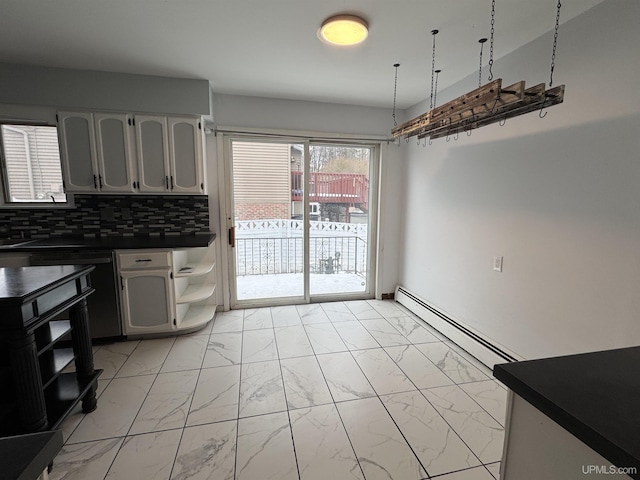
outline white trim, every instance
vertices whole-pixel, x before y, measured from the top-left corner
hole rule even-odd
[[[227,312],[230,308],[230,287],[229,283],[230,276],[229,261],[230,249],[228,245],[228,227],[227,214],[229,199],[229,190],[226,169],[226,137],[222,135],[216,138],[216,147],[218,172],[218,197],[219,201],[220,235],[220,244],[221,274],[218,279],[222,281],[222,294],[223,310]]]
[[[310,182],[310,143],[308,140],[303,143],[304,156],[303,169],[303,288],[305,303],[310,303],[311,299],[310,288],[311,288],[310,279],[310,231],[309,190],[308,186]]]
[[[496,363],[506,363],[507,360],[486,346],[482,342],[492,346],[519,361],[525,359],[478,331],[443,312],[419,296],[404,287],[398,286],[395,293],[395,300],[413,313],[425,322],[448,338],[485,365],[491,370]],[[480,340],[475,339],[433,312],[435,311],[454,321]],[[403,292],[407,292],[419,301],[415,300]],[[425,308],[421,303],[429,307]]]

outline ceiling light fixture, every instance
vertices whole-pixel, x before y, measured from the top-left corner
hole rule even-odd
[[[332,45],[345,46],[350,46],[358,44],[364,41],[368,35],[368,24],[362,18],[352,15],[336,15],[325,20],[319,30],[318,35],[321,40]]]

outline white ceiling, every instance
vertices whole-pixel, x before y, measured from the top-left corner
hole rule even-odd
[[[432,29],[438,28],[436,69],[440,67],[439,90],[478,70],[479,37],[489,37],[491,0],[93,0],[0,0],[0,62],[180,77],[208,79],[215,93],[247,95],[390,107],[393,101],[394,63],[400,63],[398,86],[398,107],[406,108],[428,97],[430,85]],[[553,28],[556,14],[556,0],[510,0],[496,2],[495,59],[505,55]],[[315,33],[324,19],[336,13],[358,13],[370,23],[370,34],[365,43],[350,49],[337,49],[319,41]],[[562,0],[561,22],[565,22],[604,0]],[[488,58],[488,42],[485,46],[485,65]]]

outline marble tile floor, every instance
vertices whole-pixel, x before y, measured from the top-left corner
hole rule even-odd
[[[124,342],[94,347],[95,367],[105,369],[98,387],[98,409],[90,414],[75,413],[64,422],[65,445],[54,461],[51,480],[167,480],[172,479],[257,480],[396,479],[487,480],[498,479],[503,444],[506,389],[491,377],[490,371],[395,302],[370,300],[241,310],[219,313],[211,324],[197,333],[179,337]]]

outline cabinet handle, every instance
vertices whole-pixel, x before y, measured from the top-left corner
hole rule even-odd
[[[175,317],[173,320],[173,325],[176,326],[177,326],[177,323]]]
[[[99,175],[98,177],[99,181],[99,185],[101,189],[103,188],[102,175]]]
[[[173,176],[171,176],[170,178],[171,192],[174,189]]]
[[[166,190],[169,190],[169,180],[168,176],[165,176]]]
[[[94,173],[93,178],[94,188],[96,189],[98,188],[97,181],[97,177]]]
[[[136,259],[135,262],[150,262],[153,260],[151,259]]]
[[[128,125],[131,126],[132,124],[131,118],[128,118]]]
[[[122,276],[120,276],[121,284],[121,289],[124,290],[124,281]]]

